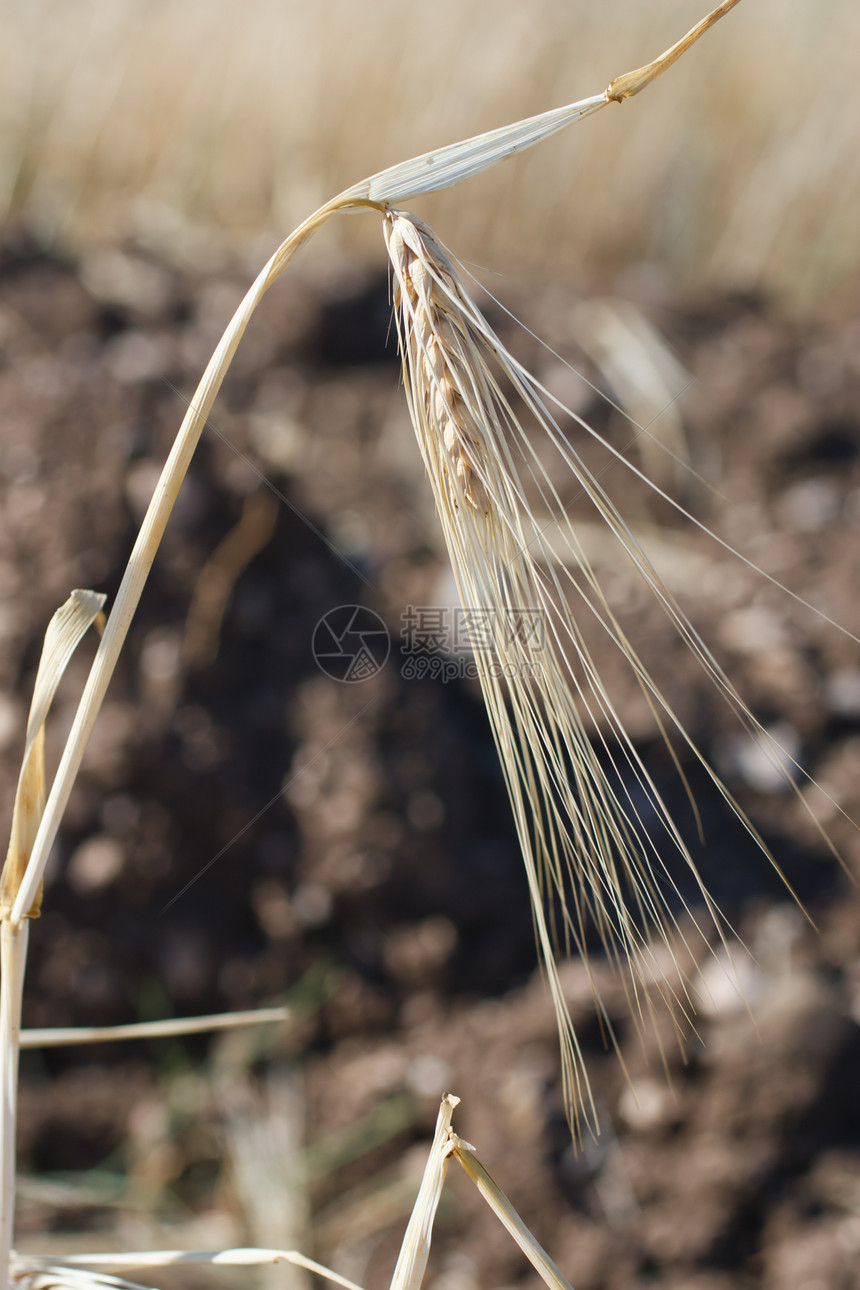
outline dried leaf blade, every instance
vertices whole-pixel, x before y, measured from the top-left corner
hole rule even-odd
[[[44,733],[47,716],[61,678],[78,644],[101,612],[106,596],[92,591],[75,589],[52,617],[46,631],[29,714],[25,750],[15,798],[10,841],[0,883],[0,917],[8,917],[22,882],[45,805]],[[41,886],[25,916],[36,917],[40,912]]]

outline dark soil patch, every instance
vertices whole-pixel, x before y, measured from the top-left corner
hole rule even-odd
[[[385,281],[320,282],[295,274],[267,300],[241,349],[178,503],[69,811],[31,950],[26,1025],[107,1024],[292,1000],[299,1018],[290,1035],[243,1048],[206,1040],[25,1055],[22,1074],[21,1167],[39,1176],[99,1167],[134,1210],[143,1195],[174,1222],[220,1213],[234,1244],[260,1238],[235,1178],[224,1171],[225,1119],[284,1073],[302,1072],[301,1138],[311,1145],[307,1197],[317,1236],[307,1252],[374,1288],[389,1278],[439,1096],[449,1087],[464,1099],[457,1124],[578,1290],[643,1286],[705,1290],[855,1286],[860,1242],[860,901],[790,794],[763,791],[755,749],[611,550],[598,557],[642,656],[752,816],[819,927],[810,928],[690,756],[684,761],[704,819],[703,848],[682,787],[629,678],[607,658],[608,683],[699,860],[705,881],[751,950],[738,959],[759,1032],[703,948],[699,953],[711,992],[683,1061],[667,1018],[657,1015],[671,1089],[650,1026],[641,1039],[612,980],[605,993],[632,1082],[604,1049],[581,965],[565,970],[604,1130],[576,1154],[563,1119],[553,1010],[538,976],[526,890],[503,782],[478,693],[469,679],[409,678],[400,630],[407,607],[447,605],[446,567],[390,350]],[[0,252],[0,666],[3,804],[10,808],[32,680],[46,621],[74,585],[115,592],[140,517],[195,381],[244,287],[238,276],[211,281],[177,273],[140,255],[61,263],[23,240]],[[721,537],[857,636],[860,632],[856,547],[860,528],[860,318],[798,325],[773,317],[759,300],[666,302],[648,310],[695,380],[682,400],[689,461],[718,491],[681,479],[684,504]],[[679,597],[757,714],[796,746],[798,759],[851,816],[860,813],[860,666],[857,643],[803,608],[614,470],[605,480],[634,523],[659,532]],[[509,1285],[530,1279],[519,1253],[467,1183],[457,1180],[440,1217],[431,1270],[438,1286]],[[392,633],[391,659],[372,680],[345,686],[322,675],[310,651],[315,624],[335,605],[369,606]],[[53,1199],[33,1185],[22,1200],[22,1234],[96,1227],[92,1241],[130,1240],[121,1205]],[[597,380],[566,325],[574,295],[536,284],[511,289],[515,306],[559,353]],[[230,586],[223,621],[194,598],[203,570],[242,517],[259,548]],[[50,737],[55,756],[85,675],[85,646],[63,684]],[[579,411],[622,447],[630,431],[581,385]],[[860,857],[857,831],[817,797],[850,872]],[[511,334],[511,346],[547,380],[559,369],[528,337]]]

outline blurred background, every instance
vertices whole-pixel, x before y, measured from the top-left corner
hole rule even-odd
[[[860,834],[860,595],[860,282],[858,278],[860,12],[853,1],[745,0],[652,88],[459,188],[416,202],[416,210],[503,303],[483,302],[508,347],[554,393],[742,559],[569,430],[732,683],[808,775],[794,796],[734,717],[580,497],[570,511],[614,612],[697,743],[744,805],[815,924],[805,917],[683,745],[679,762],[700,806],[705,842],[640,690],[590,622],[582,625],[619,711],[720,905],[745,942],[733,954],[743,998],[690,880],[671,869],[697,1013],[682,1037],[655,998],[654,1027],[640,1025],[598,949],[591,964],[625,1061],[607,1052],[582,963],[565,964],[564,980],[594,1087],[603,1133],[574,1151],[563,1113],[554,1018],[537,963],[521,859],[481,699],[467,676],[415,670],[400,632],[408,606],[452,607],[451,577],[400,387],[379,219],[358,214],[329,223],[266,299],[243,341],[182,490],[65,820],[31,946],[26,1025],[110,1024],[287,1002],[293,1023],[252,1036],[24,1054],[18,1244],[23,1248],[296,1246],[371,1289],[388,1284],[443,1090],[462,1096],[456,1125],[579,1290],[855,1290],[860,1248]],[[276,0],[5,0],[0,20],[0,808],[8,819],[43,628],[74,585],[114,593],[162,463],[204,366],[253,275],[288,231],[338,190],[412,154],[590,94],[661,52],[704,14],[697,0],[351,2]],[[451,1179],[427,1277],[434,1290],[535,1286],[536,1279],[470,1184]],[[313,658],[314,629],[334,607],[358,604],[380,616],[392,640],[386,666],[356,686],[325,676]],[[86,675],[88,642],[63,681],[48,737],[54,765]],[[754,572],[755,564],[816,608],[810,610]],[[842,869],[814,824],[835,840]]]
[[[611,78],[656,56],[701,16],[696,0],[605,0],[600,5],[537,0],[527,8],[481,0],[404,4],[400,0],[224,3],[205,0],[92,0],[73,3],[5,3],[0,20],[0,215],[23,222],[51,245],[76,246],[135,241],[197,265],[247,255],[250,263],[330,196],[368,174],[435,146],[601,91]],[[489,261],[494,269],[565,272],[590,285],[645,266],[675,283],[760,286],[793,301],[815,300],[857,278],[856,214],[860,189],[856,62],[860,15],[851,0],[831,0],[823,12],[799,0],[759,0],[738,6],[694,52],[636,103],[614,108],[455,192],[421,203],[421,212],[465,260]],[[329,254],[333,235],[352,253],[379,260],[379,249],[365,219],[339,223],[315,255]]]

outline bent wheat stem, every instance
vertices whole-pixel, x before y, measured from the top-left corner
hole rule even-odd
[[[651,679],[609,606],[573,527],[562,522],[559,532],[572,564],[559,571],[549,542],[529,505],[526,485],[534,486],[550,514],[564,515],[558,493],[499,381],[503,376],[644,578],[698,659],[752,729],[761,730],[657,576],[627,525],[552,416],[540,386],[509,355],[461,286],[456,267],[425,224],[392,208],[395,203],[457,183],[608,105],[640,92],[738,1],[726,0],[656,61],[612,82],[603,93],[406,161],[347,189],[308,218],[275,252],[241,302],[205,371],[163,470],[127,566],[44,809],[41,732],[29,732],[21,783],[31,791],[25,829],[14,831],[2,889],[2,985],[0,989],[0,1187],[0,1290],[8,1283],[13,1226],[15,1109],[21,997],[29,916],[36,913],[45,866],[95,721],[181,483],[222,381],[255,308],[302,244],[335,212],[364,207],[381,211],[397,289],[397,313],[410,411],[435,497],[463,604],[475,616],[488,612],[489,622],[473,624],[480,679],[511,800],[531,893],[537,937],[560,1026],[566,1103],[574,1128],[590,1102],[587,1078],[556,965],[559,938],[586,958],[586,927],[593,921],[610,956],[625,967],[633,1010],[651,1007],[645,987],[652,984],[684,1012],[684,999],[667,986],[651,949],[650,934],[667,940],[676,923],[666,893],[673,883],[636,800],[647,802],[666,838],[697,876],[692,858],[612,703],[568,598],[597,619],[612,647],[622,652],[659,724],[675,729],[758,842],[754,829],[694,744]],[[446,1100],[426,1189],[429,1213],[435,1204],[453,1138],[448,1137],[453,1099]],[[396,1275],[397,1284],[418,1285],[424,1253],[406,1253]],[[76,1280],[72,1270],[25,1267],[21,1275],[46,1284]],[[720,916],[700,884],[703,898],[720,928]],[[234,1251],[237,1262],[252,1262],[249,1251]],[[618,789],[623,770],[634,786]],[[228,1251],[207,1261],[231,1262]],[[597,750],[587,731],[597,729]]]
[[[127,566],[94,661],[44,811],[12,913],[12,920],[20,920],[35,898],[55,838],[97,716],[165,528],[198,441],[236,349],[259,302],[305,241],[336,211],[358,205],[374,205],[358,198],[338,198],[322,207],[287,238],[264,267],[242,301],[211,358],[188,409],[157,484]]]

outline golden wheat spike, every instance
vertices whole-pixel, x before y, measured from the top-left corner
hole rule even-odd
[[[481,630],[473,641],[477,670],[514,813],[531,895],[537,938],[558,1018],[568,1112],[576,1131],[582,1111],[594,1116],[587,1078],[558,975],[559,938],[587,962],[587,936],[593,926],[625,981],[634,1017],[651,1008],[650,995],[656,989],[679,1020],[691,1012],[686,985],[670,988],[653,947],[655,940],[667,946],[674,959],[681,934],[674,908],[681,902],[666,854],[673,851],[690,870],[721,939],[728,928],[701,881],[693,857],[617,712],[577,619],[596,618],[612,650],[620,652],[646,699],[680,773],[670,734],[684,744],[763,852],[769,855],[761,838],[674,713],[618,623],[535,446],[528,424],[560,458],[668,615],[681,636],[747,729],[778,750],[729,682],[656,572],[628,526],[552,415],[538,385],[507,351],[465,290],[458,267],[424,223],[403,211],[385,214],[384,233],[394,274],[396,313],[409,410],[436,504],[462,605]],[[555,515],[554,544],[561,546],[567,562],[560,564],[529,499],[536,490],[547,513]],[[502,379],[517,392],[519,409],[502,393]]]

